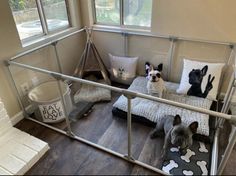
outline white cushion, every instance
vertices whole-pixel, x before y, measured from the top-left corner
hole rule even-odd
[[[74,102],[77,103],[80,101],[92,102],[105,101],[110,101],[111,99],[111,91],[107,89],[102,88],[89,85],[85,84],[82,84],[80,89],[75,93],[74,98]],[[98,80],[93,76],[88,76],[90,77],[86,77],[85,79],[93,81],[104,84],[106,84],[105,80]]]
[[[111,75],[111,79],[114,81],[125,84],[131,84],[131,83],[136,76],[136,70],[138,59],[138,57],[126,57],[114,56],[110,54],[109,55],[111,67],[110,71]]]
[[[191,86],[189,83],[189,74],[192,70],[193,69],[201,69],[206,65],[208,65],[208,70],[206,74],[203,78],[202,84],[201,86],[202,92],[204,92],[208,79],[209,74],[211,74],[211,79],[214,75],[215,77],[215,78],[212,84],[213,86],[208,95],[207,98],[211,100],[216,100],[216,98],[218,91],[219,83],[221,76],[222,69],[224,65],[223,63],[215,63],[201,62],[184,59],[184,63],[182,75],[180,85],[176,92],[180,94],[187,94],[187,93]]]

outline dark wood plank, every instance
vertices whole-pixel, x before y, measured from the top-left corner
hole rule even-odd
[[[138,160],[155,167],[158,167],[159,165],[159,161],[158,161],[161,155],[161,151],[163,146],[163,142],[164,142],[163,138],[150,139],[149,137],[148,137],[143,147],[142,152],[141,152],[139,157]],[[146,170],[140,167],[137,167],[135,166],[132,172],[132,174],[138,175],[142,174],[146,174]]]
[[[104,133],[113,121],[112,108],[113,103],[116,101],[119,96],[120,95],[116,93],[112,93],[112,100],[109,102],[103,102],[95,104],[94,108],[93,106],[93,110],[89,115],[89,116],[82,118],[75,122],[72,122],[71,125],[73,132],[81,137],[89,140],[96,143]]]

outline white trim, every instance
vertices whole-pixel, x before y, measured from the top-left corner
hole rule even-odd
[[[17,114],[10,118],[12,125],[14,126],[18,123],[24,118],[23,111],[18,112]]]
[[[45,35],[41,37],[34,40],[33,40],[23,43],[23,48],[27,50],[27,49],[34,48],[38,46],[46,43],[50,41],[55,40],[59,38],[74,32],[78,30],[80,30],[76,27],[66,27],[66,29],[63,29],[55,33]]]
[[[13,126],[20,122],[20,121],[24,119],[24,116],[23,111],[21,111],[19,112],[13,116],[11,117],[10,118],[11,122]],[[32,105],[30,105],[26,107],[26,111],[29,112],[33,112],[32,109]]]

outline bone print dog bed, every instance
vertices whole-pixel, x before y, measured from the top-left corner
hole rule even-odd
[[[155,123],[157,122],[166,115],[174,115],[179,114],[181,117],[183,122],[187,125],[198,120],[199,126],[197,133],[202,135],[197,139],[204,139],[200,137],[203,136],[208,137],[201,141],[208,141],[206,142],[212,141],[207,139],[210,135],[209,120],[209,115],[204,114],[191,111],[185,109],[172,106],[152,101],[140,98],[136,98],[132,100],[132,107],[131,112],[133,116],[137,116],[148,120]],[[163,97],[163,98],[190,105],[207,109],[210,109],[212,101],[207,99],[191,96],[177,94],[176,91],[179,85],[175,83],[165,82],[167,90]],[[123,112],[127,112],[127,99],[122,95],[113,105],[113,114],[117,116],[126,116]],[[142,93],[147,94],[147,89],[146,87],[147,83],[147,79],[144,77],[137,77],[128,89],[134,91]]]
[[[211,149],[209,144],[206,144],[202,142],[196,141],[194,141],[192,146],[184,153],[181,155],[178,150],[178,148],[170,148],[165,161],[163,162],[162,166],[162,170],[170,174],[175,175],[207,175],[209,174],[210,158]]]

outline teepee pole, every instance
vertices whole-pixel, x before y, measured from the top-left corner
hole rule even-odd
[[[77,76],[78,72],[79,73],[82,62],[83,59],[85,55],[85,50],[84,50],[80,58],[80,59],[75,68],[75,70],[73,74],[73,76]]]
[[[100,69],[101,67],[101,72],[104,79],[105,79],[106,83],[110,85],[111,83],[107,75],[107,72],[105,66],[99,53],[98,52],[97,48],[96,47],[92,41],[91,42],[91,46],[94,53],[95,58],[98,62],[99,64]]]
[[[85,49],[85,53],[83,59],[81,61],[81,65],[80,70],[78,75],[81,79],[83,77],[85,65],[86,63],[86,61],[88,58],[89,53],[90,49],[90,44],[88,40],[87,40]]]

